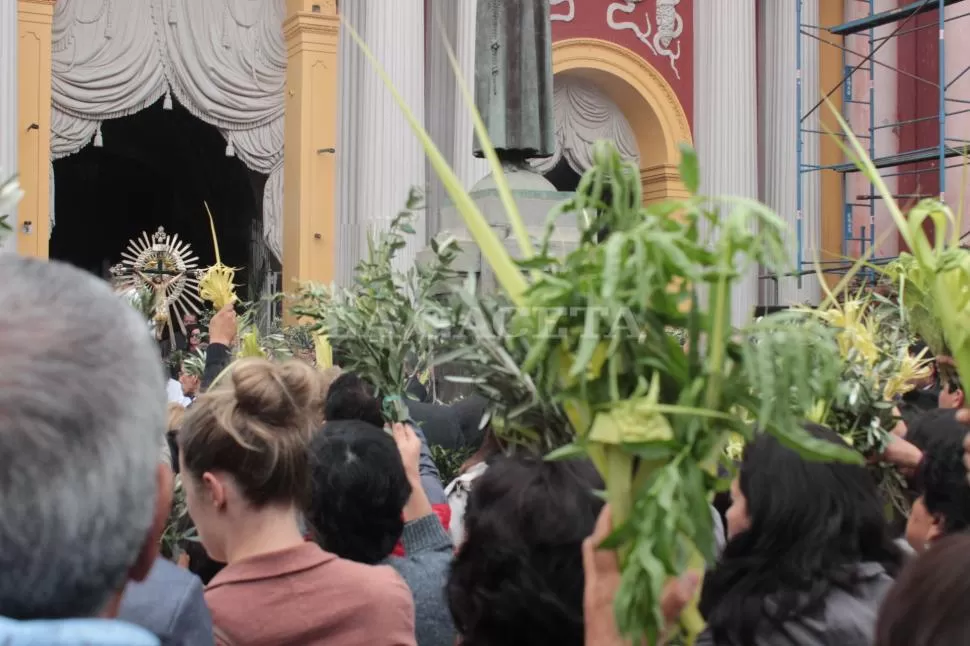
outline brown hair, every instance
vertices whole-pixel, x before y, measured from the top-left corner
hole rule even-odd
[[[304,362],[293,360],[278,365],[263,359],[244,359],[235,364],[221,385],[199,397],[188,411],[179,435],[180,450],[185,470],[198,479],[206,472],[222,471],[231,474],[250,503],[258,507],[272,503],[303,503],[306,497],[308,477],[307,444],[317,423],[318,413],[322,408],[318,373]]]
[[[338,366],[332,366],[321,371],[320,372],[321,401],[325,403],[331,386],[336,379],[343,373],[342,369]]]
[[[910,562],[904,569],[887,595],[881,607],[876,628],[875,646],[954,646],[970,644],[970,622],[965,621],[970,609],[970,536],[962,533],[938,539],[924,554]]]

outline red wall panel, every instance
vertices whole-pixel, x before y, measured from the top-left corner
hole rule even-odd
[[[913,150],[937,146],[939,142],[939,124],[937,116],[941,106],[937,89],[939,78],[939,45],[938,12],[934,10],[914,17],[901,29],[897,49],[898,86],[897,103],[897,115],[900,122],[919,120],[911,123],[901,123],[898,127],[900,153]],[[940,188],[938,160],[934,160],[887,170],[883,172],[906,172],[898,178],[898,194],[903,195],[915,195],[930,197],[938,195]],[[903,207],[913,204],[918,198],[904,197],[899,200]],[[900,250],[905,249],[904,243],[900,237]],[[900,0],[900,5],[908,4],[908,0]],[[928,219],[925,225],[932,226]]]
[[[637,3],[632,13],[626,13],[617,9],[627,6],[627,2],[611,0],[571,0],[551,7],[553,15],[566,15],[571,4],[574,12],[573,20],[553,20],[552,27],[554,41],[576,38],[596,38],[618,44],[641,56],[661,73],[674,90],[692,124],[693,113],[693,79],[694,69],[693,46],[693,7],[695,0],[681,0],[675,7],[683,25],[681,35],[670,44],[670,49],[679,53],[674,69],[669,58],[655,54],[640,38],[636,30],[631,27],[611,28],[608,17],[613,6],[613,24],[620,25],[625,22],[636,26],[652,45],[656,34],[655,14],[658,0],[643,0]]]

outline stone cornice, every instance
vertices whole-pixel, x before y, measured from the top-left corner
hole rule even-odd
[[[28,22],[43,22],[50,23],[53,17],[55,0],[19,0],[17,6],[21,20]]]
[[[305,12],[300,12],[286,19],[283,24],[283,37],[287,41],[299,34],[315,34],[327,36],[338,36],[340,29],[340,20],[336,16]]]

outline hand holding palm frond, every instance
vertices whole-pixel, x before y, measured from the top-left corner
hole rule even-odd
[[[592,458],[606,482],[616,530],[610,544],[619,548],[624,577],[616,602],[619,628],[626,636],[656,644],[663,624],[659,600],[665,581],[688,566],[701,567],[714,548],[708,500],[716,483],[714,468],[733,432],[751,436],[751,421],[812,457],[862,461],[851,449],[815,442],[799,425],[806,410],[790,407],[792,401],[807,405],[827,396],[840,371],[839,352],[830,332],[815,320],[796,327],[763,323],[740,333],[730,327],[732,288],[740,273],[760,264],[775,272],[786,260],[784,223],[764,206],[745,199],[719,200],[720,212],[709,212],[703,199],[670,200],[644,208],[638,167],[624,163],[610,144],[596,144],[592,167],[584,176],[575,195],[558,212],[587,215],[579,248],[560,261],[548,255],[548,238],[535,255],[481,116],[471,107],[474,125],[523,257],[518,267],[371,51],[350,25],[344,26],[382,78],[424,146],[433,167],[516,311],[503,333],[521,341],[489,341],[477,360],[519,378],[515,396],[532,392],[563,412],[570,427],[535,441],[542,447],[567,434],[575,441],[557,452],[559,456],[585,454]],[[686,148],[679,171],[691,194],[699,187],[696,155]],[[449,49],[458,84],[470,107],[474,102]],[[702,622],[696,610],[687,614],[688,634],[696,634]],[[806,333],[813,325],[822,341],[805,346]],[[668,327],[684,329],[684,344],[666,333]],[[493,333],[488,316],[473,329]],[[701,235],[704,220],[714,232],[710,238]],[[521,359],[518,373],[505,364]],[[706,285],[707,297],[700,303],[700,284]],[[791,376],[791,362],[805,369]],[[510,410],[504,419],[517,420]]]
[[[715,468],[733,434],[750,437],[755,427],[774,434],[786,444],[814,458],[862,461],[855,452],[812,440],[800,425],[818,400],[833,396],[842,367],[834,332],[807,313],[790,312],[768,317],[741,331],[730,327],[731,287],[745,268],[759,264],[782,269],[785,257],[782,222],[764,206],[744,199],[722,201],[726,213],[709,212],[698,197],[643,207],[638,169],[623,162],[610,144],[597,144],[594,166],[584,175],[576,195],[556,212],[593,214],[582,228],[580,246],[561,260],[548,256],[548,235],[538,255],[519,264],[532,275],[524,305],[506,324],[504,337],[466,289],[472,329],[467,338],[478,343],[454,354],[480,366],[474,381],[498,403],[502,431],[514,438],[547,449],[573,440],[554,456],[589,455],[605,479],[617,529],[611,544],[620,549],[625,579],[616,603],[620,627],[627,634],[656,639],[662,624],[658,604],[665,580],[712,557],[713,541],[708,500],[717,483]],[[694,153],[685,149],[682,170],[689,184]],[[688,612],[688,633],[696,633],[700,618]],[[701,221],[709,222],[710,237],[701,236]],[[699,285],[707,284],[707,300],[701,300]],[[613,200],[604,197],[607,186]]]

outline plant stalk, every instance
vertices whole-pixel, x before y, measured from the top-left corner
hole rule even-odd
[[[708,360],[709,375],[705,398],[705,407],[711,410],[717,410],[720,402],[724,367],[726,352],[727,329],[730,321],[729,282],[727,274],[723,270],[711,295],[711,317],[713,325],[708,341],[710,345]]]
[[[607,473],[603,474],[607,489],[607,493],[610,503],[614,525],[618,527],[627,521],[631,515],[633,503],[632,488],[632,471],[634,457],[627,453],[621,448],[617,446],[605,446],[605,453],[607,468]]]

